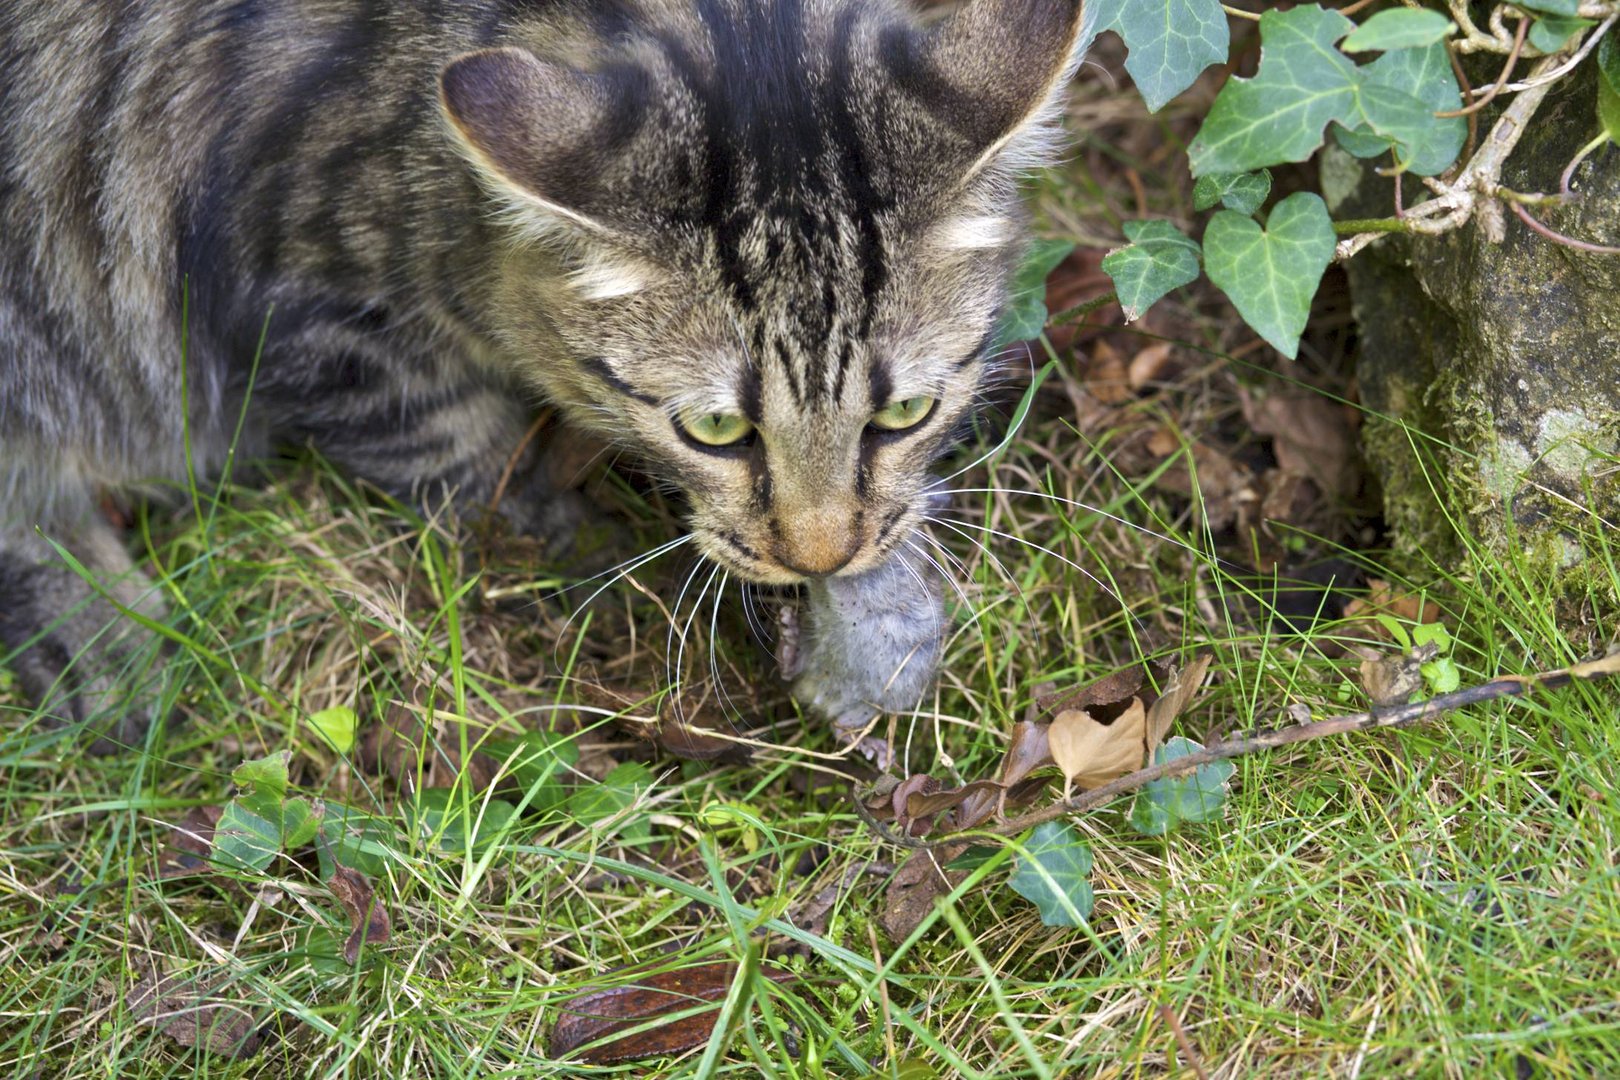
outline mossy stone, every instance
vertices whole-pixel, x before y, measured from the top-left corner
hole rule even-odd
[[[1458,555],[1466,535],[1505,560],[1527,562],[1540,578],[1573,586],[1594,528],[1620,520],[1620,256],[1583,251],[1539,237],[1509,212],[1504,240],[1494,244],[1476,222],[1441,238],[1390,236],[1357,255],[1348,268],[1360,338],[1358,369],[1362,400],[1371,415],[1364,427],[1364,451],[1385,489],[1386,514],[1399,547],[1444,562]],[[1554,89],[1510,159],[1501,182],[1518,192],[1556,192],[1561,172],[1593,131],[1591,74]],[[1533,211],[1550,229],[1599,245],[1620,245],[1620,148],[1609,146],[1591,155],[1575,176],[1579,199]],[[1336,217],[1388,216],[1391,183],[1365,168],[1354,190],[1336,184]],[[1349,156],[1336,151],[1326,168],[1343,171]],[[1409,201],[1421,197],[1422,189],[1408,182]]]

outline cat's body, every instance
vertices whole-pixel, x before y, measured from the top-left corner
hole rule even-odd
[[[118,706],[111,672],[134,640],[112,618],[35,530],[66,546],[134,607],[158,611],[98,508],[103,494],[218,474],[247,400],[239,457],[306,440],[356,473],[401,496],[486,503],[541,398],[636,452],[689,493],[701,549],[744,579],[780,583],[862,573],[895,589],[895,560],[926,507],[927,469],[972,407],[1020,223],[1010,182],[1031,160],[1078,34],[1078,0],[981,0],[930,31],[896,0],[11,0],[0,8],[0,650],[12,649],[26,689],[71,720],[107,706],[115,734],[129,739],[145,725],[139,709]],[[565,533],[569,511],[525,460],[502,508],[521,529]],[[938,627],[922,618],[909,675],[830,697],[891,707],[934,661]]]

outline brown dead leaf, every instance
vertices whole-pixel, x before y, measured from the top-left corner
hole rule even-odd
[[[1086,364],[1084,382],[1087,392],[1097,400],[1110,405],[1118,405],[1130,400],[1135,396],[1129,382],[1127,364],[1115,348],[1104,339],[1098,339],[1091,348],[1091,354]]]
[[[352,930],[344,945],[343,959],[352,966],[358,963],[362,944],[383,944],[389,940],[391,931],[390,921],[384,905],[375,898],[373,886],[365,876],[354,869],[335,863],[335,873],[326,884],[342,906],[350,921]]]
[[[1164,381],[1168,371],[1173,353],[1173,343],[1165,341],[1148,346],[1137,352],[1128,365],[1128,384],[1134,390],[1140,390],[1151,384]]]
[[[1052,764],[1046,726],[1020,721],[1014,725],[1008,748],[1004,755],[999,778],[1003,786],[1010,787],[1019,783],[1036,769]]]
[[[664,1015],[686,1012],[699,1003],[723,1000],[737,975],[737,965],[730,962],[713,962],[680,969],[650,972],[629,983],[587,993],[561,1007],[549,1042],[549,1057],[566,1058],[584,1045],[597,1044],[579,1053],[579,1061],[590,1064],[606,1064],[676,1054],[704,1044],[710,1037],[720,1014],[717,1009],[649,1026],[630,1034],[609,1038],[642,1026]],[[794,973],[778,968],[762,967],[761,975],[780,984],[796,980]]]
[[[1036,699],[1036,707],[1043,716],[1069,709],[1082,709],[1103,720],[1110,720],[1122,713],[1141,689],[1144,681],[1144,670],[1139,665],[1121,669],[1077,689],[1060,694],[1039,695]]]
[[[155,1027],[184,1047],[201,1047],[218,1056],[240,1059],[254,1055],[262,1045],[263,1037],[259,1030],[262,1009],[231,1000],[217,992],[231,981],[228,975],[205,976],[177,974],[161,977],[154,973],[141,981],[128,995],[128,1009],[138,1024]]]
[[[1360,650],[1364,657],[1360,667],[1360,676],[1363,687],[1374,704],[1378,706],[1404,704],[1424,688],[1425,681],[1421,671],[1422,665],[1434,659],[1439,653],[1437,645],[1429,644],[1413,650],[1407,655],[1380,655],[1370,650]]]
[[[1175,719],[1184,712],[1204,682],[1213,659],[1213,654],[1205,653],[1194,658],[1185,669],[1171,672],[1162,695],[1148,709],[1146,721],[1146,759],[1149,764]]]
[[[1251,395],[1244,397],[1244,416],[1257,434],[1271,437],[1278,466],[1285,472],[1311,479],[1330,500],[1342,502],[1355,498],[1361,487],[1361,466],[1356,443],[1361,413],[1351,406],[1306,389],[1275,392],[1262,398]]]
[[[1146,711],[1139,699],[1133,698],[1125,713],[1108,725],[1100,723],[1084,710],[1064,710],[1052,721],[1048,735],[1053,759],[1065,777],[1065,799],[1069,794],[1069,784],[1076,784],[1084,791],[1096,788],[1142,767],[1145,744],[1145,725]]]
[[[893,941],[903,941],[930,914],[937,898],[945,895],[966,877],[968,871],[945,871],[941,869],[970,846],[967,842],[946,844],[937,850],[914,850],[892,878],[885,892],[883,908],[879,915],[879,924]]]
[[[1345,608],[1345,619],[1364,619],[1374,627],[1379,627],[1380,636],[1388,637],[1387,633],[1371,616],[1379,614],[1387,614],[1402,620],[1419,624],[1441,621],[1438,605],[1416,594],[1398,592],[1388,581],[1374,578],[1367,581],[1368,596],[1350,601]]]
[[[1246,507],[1258,499],[1251,470],[1235,460],[1224,451],[1188,437],[1174,426],[1165,424],[1125,441],[1118,456],[1120,468],[1131,474],[1151,474],[1154,488],[1191,500],[1196,496],[1211,529],[1220,531],[1230,527]]]
[[[165,879],[209,872],[212,868],[211,857],[214,830],[223,812],[223,808],[218,806],[200,806],[191,808],[179,824],[169,826],[172,834],[158,858],[159,877]]]

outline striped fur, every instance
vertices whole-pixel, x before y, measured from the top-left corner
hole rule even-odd
[[[131,574],[95,507],[104,491],[158,490],[197,471],[217,470],[248,395],[247,454],[303,440],[399,495],[485,500],[540,398],[627,447],[691,495],[693,526],[707,554],[750,581],[796,583],[807,567],[853,574],[882,566],[917,522],[928,471],[988,375],[984,352],[1022,232],[1014,181],[1050,149],[1052,105],[1075,60],[1080,0],[979,0],[925,28],[901,0],[12,0],[0,5],[0,607],[0,646],[73,658],[86,644],[72,582],[36,583],[51,558],[35,526],[110,574]],[[750,445],[714,450],[682,437],[675,420],[689,411],[744,413],[758,428]],[[924,425],[899,436],[874,432],[867,420],[889,402],[925,394],[941,403]],[[526,529],[556,527],[551,495],[538,479],[513,487],[507,510]],[[36,697],[64,696],[61,662],[23,664]]]

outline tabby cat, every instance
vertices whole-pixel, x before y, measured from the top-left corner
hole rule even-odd
[[[1081,0],[971,0],[946,17],[927,17],[903,0],[6,0],[0,7],[0,655],[47,714],[128,743],[151,719],[118,676],[151,643],[128,616],[87,587],[50,540],[88,566],[122,607],[161,617],[162,605],[99,507],[106,494],[160,490],[221,469],[246,402],[238,458],[302,442],[399,496],[485,505],[542,397],[575,423],[630,449],[690,497],[690,527],[703,554],[744,581],[813,585],[799,696],[833,718],[913,706],[933,675],[944,627],[938,588],[906,542],[930,504],[930,466],[957,438],[993,365],[987,354],[1024,229],[1015,180],[1051,150],[1057,99],[1077,60]],[[573,511],[529,453],[501,508],[518,529],[566,535]]]

